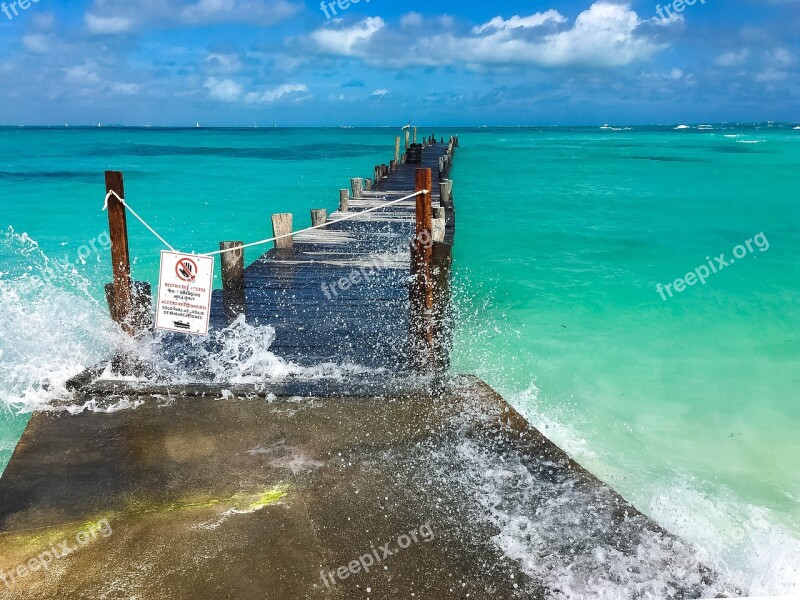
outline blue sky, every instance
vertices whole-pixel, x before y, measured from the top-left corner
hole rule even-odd
[[[409,121],[446,125],[501,125],[689,123],[729,121],[800,120],[800,0],[695,0],[692,6],[662,2],[660,15],[655,1],[570,0],[552,1],[363,0],[344,9],[326,7],[329,19],[317,1],[282,0],[26,0],[6,1],[0,10],[0,124],[107,124],[232,126],[395,125]]]

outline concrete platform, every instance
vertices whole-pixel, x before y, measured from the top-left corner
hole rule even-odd
[[[461,377],[442,394],[391,397],[145,398],[138,408],[109,413],[36,413],[0,483],[0,592],[0,598],[175,599],[232,599],[473,598],[543,598],[555,590],[503,550],[493,504],[513,500],[509,494],[493,500],[485,478],[487,470],[522,468],[527,479],[516,485],[528,495],[514,510],[541,516],[561,502],[564,520],[581,525],[581,538],[566,536],[545,555],[531,559],[577,564],[599,546],[636,559],[645,538],[658,540],[665,552],[641,567],[670,578],[682,597],[697,597],[716,577],[697,563],[686,546],[652,522],[531,427],[489,387],[475,378]],[[65,541],[75,551],[56,559],[59,549]]]

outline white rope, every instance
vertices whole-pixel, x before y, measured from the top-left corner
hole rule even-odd
[[[227,252],[239,250],[276,241],[310,231],[323,228],[333,224],[338,223],[356,218],[364,214],[376,211],[401,202],[406,201],[419,195],[429,193],[429,190],[422,190],[399,199],[387,202],[365,210],[353,213],[347,216],[297,231],[250,243],[222,250],[201,254],[201,256],[212,256],[221,254]],[[108,205],[108,199],[113,195],[155,236],[172,251],[176,252],[175,248],[171,245],[146,222],[115,192],[112,190],[106,194],[103,210],[106,210]]]
[[[118,199],[126,208],[128,210],[152,233],[164,244],[172,251],[176,252],[175,248],[166,241],[127,204],[125,200],[118,195],[115,191],[111,190],[107,194],[105,198],[103,209],[105,211],[108,205],[108,200],[112,195]]]
[[[361,215],[379,210],[400,202],[408,200],[422,194],[430,193],[428,190],[422,190],[396,200],[390,201],[375,207],[361,211],[352,213],[351,215],[293,232],[247,244],[213,252],[202,254],[205,256],[211,256],[268,243],[293,236],[310,231],[323,228],[333,224],[353,219]]]

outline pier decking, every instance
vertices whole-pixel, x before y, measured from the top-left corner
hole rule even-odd
[[[276,337],[269,350],[300,365],[315,365],[326,362],[347,363],[398,370],[404,367],[408,356],[410,244],[415,234],[415,202],[413,198],[402,203],[321,229],[296,235],[292,249],[272,249],[245,270],[246,315],[248,322],[275,327]],[[358,198],[350,197],[347,213],[336,211],[327,218],[332,221],[406,196],[415,191],[415,172],[417,168],[430,168],[437,176],[439,159],[446,154],[447,144],[436,144],[424,149],[421,164],[402,164]],[[222,291],[214,293],[212,308],[212,327],[224,327],[229,322],[224,313]],[[454,233],[454,211],[448,207],[445,241],[452,244]],[[434,176],[435,185],[431,191],[433,208],[441,207],[438,177]],[[356,271],[359,282],[345,289],[338,283]]]
[[[545,598],[561,593],[559,577],[572,578],[580,585],[625,577],[609,568],[611,559],[633,566],[628,574],[642,591],[668,589],[675,598],[728,590],[698,560],[692,548],[657,525],[550,442],[486,384],[470,376],[415,377],[411,361],[410,241],[415,235],[415,204],[413,200],[294,237],[293,247],[272,249],[245,270],[244,313],[247,323],[276,329],[269,351],[297,365],[353,364],[371,368],[363,375],[325,381],[300,377],[248,385],[202,379],[181,385],[158,379],[136,382],[105,378],[93,370],[74,380],[72,404],[94,401],[103,408],[123,400],[138,406],[114,412],[35,413],[0,483],[0,598],[176,599],[466,599]],[[348,213],[356,213],[414,192],[416,167],[431,167],[436,174],[444,145],[425,147],[421,164],[399,164],[360,198],[349,198]],[[213,295],[212,330],[220,332],[236,317],[222,293]],[[326,293],[337,282],[376,263],[382,265],[371,280]],[[446,206],[445,248],[454,241],[455,211]],[[181,354],[181,337],[166,337],[159,352]],[[64,557],[54,556],[63,541],[75,549]],[[439,185],[432,185],[433,206],[440,208]],[[508,546],[511,538],[521,547],[534,546],[525,553]],[[89,531],[86,544],[76,544],[76,534]],[[44,568],[41,556],[52,549],[51,559]]]

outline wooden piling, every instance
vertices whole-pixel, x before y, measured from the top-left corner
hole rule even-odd
[[[311,209],[311,222],[313,226],[321,225],[327,221],[327,209]]]
[[[407,129],[405,132],[405,150],[407,151],[410,145],[410,131]]]
[[[440,206],[433,209],[432,232],[432,237],[433,241],[438,242],[444,241],[446,224],[446,212],[444,206]]]
[[[351,185],[352,195],[354,199],[359,199],[362,197],[363,181],[361,178],[350,178]]]
[[[349,212],[349,190],[345,189],[340,189],[340,195],[339,212]]]
[[[373,184],[373,180],[369,179],[365,179],[364,182],[364,187],[365,191],[371,191],[372,189]]]
[[[111,249],[114,295],[114,308],[111,312],[113,319],[121,325],[122,329],[130,335],[135,335],[135,330],[132,320],[133,298],[125,205],[117,197],[124,199],[123,173],[116,171],[105,171],[106,192],[115,192],[108,197],[107,210],[108,214]]]
[[[292,232],[292,213],[281,213],[272,215],[273,234],[275,237],[280,236],[288,236],[275,240],[274,244],[276,249],[291,249],[293,246],[293,238],[287,235]]]
[[[416,125],[413,129],[413,143],[416,144],[417,142],[417,129]]]
[[[225,251],[220,254],[220,263],[223,292],[223,313],[228,320],[233,320],[245,311],[245,272],[243,242],[239,241],[220,242],[220,250]]]
[[[397,164],[396,160],[392,159],[390,162],[389,169],[391,173],[395,172],[396,170]]]
[[[436,242],[444,241],[445,236],[446,218],[432,218],[432,240]]]
[[[452,183],[451,180],[444,179],[439,182],[440,194],[440,204],[445,207],[449,207],[452,206],[451,197],[451,187]]]
[[[410,307],[411,365],[420,370],[427,370],[432,367],[433,337],[432,317],[433,301],[432,276],[432,213],[431,198],[432,174],[431,169],[415,169],[415,191],[427,190],[427,193],[416,195],[416,236],[411,247],[411,267],[412,281],[410,287]]]
[[[400,156],[400,146],[401,140],[400,136],[396,136],[395,140],[395,144],[394,157],[395,164],[399,164]]]
[[[131,291],[132,307],[128,319],[124,322],[129,323],[135,333],[144,332],[153,329],[152,297],[151,286],[150,282],[146,282],[131,280]],[[115,288],[113,283],[108,283],[104,287],[107,304],[113,321],[121,322],[116,314],[117,306],[116,308]],[[113,372],[120,372],[116,367]]]

